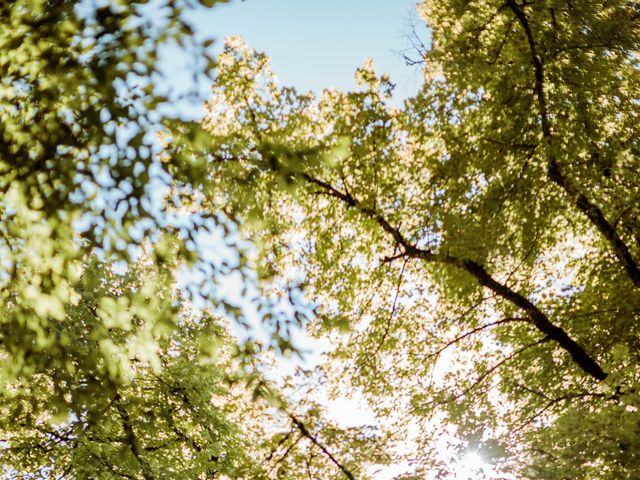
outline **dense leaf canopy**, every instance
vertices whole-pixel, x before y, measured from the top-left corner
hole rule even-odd
[[[337,345],[326,370],[348,388],[359,387],[402,444],[399,455],[414,462],[416,479],[430,471],[447,475],[441,439],[448,438],[460,448],[474,450],[517,478],[634,478],[639,470],[638,371],[640,295],[639,69],[640,5],[632,1],[603,2],[453,0],[424,2],[419,9],[433,34],[433,44],[422,52],[425,86],[401,108],[390,107],[391,82],[367,63],[357,73],[361,88],[348,94],[327,89],[318,97],[277,86],[266,57],[234,39],[227,43],[205,122],[214,139],[207,152],[209,173],[201,188],[205,207],[244,219],[244,230],[260,249],[259,265],[264,278],[302,279],[320,314],[308,327],[319,336],[334,331]]]
[[[381,458],[377,433],[371,429],[341,429],[325,419],[320,407],[309,401],[293,404],[263,377],[269,349],[291,350],[283,332],[262,346],[249,341],[242,345],[229,335],[227,317],[242,321],[242,309],[219,293],[219,283],[232,281],[247,288],[248,268],[230,221],[217,212],[186,210],[174,192],[194,191],[201,180],[200,164],[165,146],[177,138],[196,148],[204,139],[200,126],[170,116],[173,99],[163,92],[162,51],[176,43],[194,56],[194,75],[211,75],[214,62],[207,49],[210,43],[198,41],[185,18],[189,12],[218,2],[193,0],[90,2],[67,0],[22,0],[0,4],[0,471],[3,478],[146,479],[245,478],[299,478],[311,475],[335,476],[360,474],[366,464]],[[217,231],[220,239],[216,261],[200,247]],[[272,303],[261,303],[266,323],[277,326],[281,319]]]
[[[197,478],[373,478],[376,466],[391,462],[408,467],[399,478],[451,478],[464,452],[477,452],[487,464],[483,475],[499,478],[633,479],[640,470],[640,181],[640,65],[640,5],[634,1],[426,0],[418,9],[433,34],[429,46],[416,42],[425,80],[418,95],[392,107],[393,84],[368,61],[355,73],[359,87],[350,93],[327,89],[318,96],[277,85],[267,57],[232,37],[215,63],[186,20],[186,13],[218,2],[187,0],[92,2],[65,0],[21,0],[0,5],[0,469],[6,478],[192,479]],[[163,49],[175,42],[194,54],[194,73],[208,75],[215,85],[202,126],[171,117],[160,61]],[[333,348],[316,372],[301,370],[298,378],[277,378],[278,356],[295,352],[289,332],[302,324],[316,337],[330,338]],[[361,393],[378,417],[379,427],[338,426],[318,401],[327,386],[333,395]],[[252,327],[242,307],[224,296],[222,285],[238,285],[262,322],[268,340],[235,340],[228,326]]]

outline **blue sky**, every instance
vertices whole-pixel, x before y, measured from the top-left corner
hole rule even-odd
[[[353,72],[368,58],[373,59],[379,72],[389,73],[396,84],[396,100],[405,98],[417,90],[420,82],[420,74],[417,68],[406,66],[400,52],[410,47],[409,35],[411,19],[419,24],[421,36],[426,37],[426,30],[415,13],[416,0],[252,0],[236,1],[220,4],[209,10],[201,10],[190,16],[199,35],[213,37],[217,40],[213,48],[219,52],[225,36],[240,35],[255,49],[266,53],[272,58],[272,66],[283,84],[292,85],[301,90],[320,91],[324,87],[353,88]],[[179,66],[180,58],[171,58],[173,77],[177,81],[184,70]]]

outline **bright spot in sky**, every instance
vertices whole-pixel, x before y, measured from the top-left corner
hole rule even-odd
[[[456,480],[473,480],[477,479],[479,474],[484,471],[486,464],[478,453],[479,452],[472,451],[465,454],[458,462],[456,470]]]

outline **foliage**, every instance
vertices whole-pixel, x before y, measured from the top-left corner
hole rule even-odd
[[[264,351],[291,349],[285,334],[273,335],[273,342],[261,348],[255,344],[238,345],[220,316],[243,320],[239,307],[221,297],[218,284],[237,273],[244,288],[249,274],[244,252],[234,237],[232,222],[215,211],[190,214],[175,192],[195,192],[203,172],[177,149],[167,152],[166,145],[178,138],[195,148],[208,138],[196,124],[181,121],[167,113],[172,101],[162,89],[161,51],[176,42],[194,55],[194,74],[211,75],[214,62],[207,50],[211,41],[198,42],[185,18],[189,12],[217,1],[178,0],[95,2],[67,0],[21,0],[0,5],[0,139],[0,469],[6,478],[172,478],[305,478],[309,470],[325,476],[347,469],[329,455],[340,442],[348,467],[359,473],[377,434],[359,428],[347,432],[322,419],[313,403],[290,405],[283,394],[262,377]],[[304,434],[289,449],[285,474],[278,473],[277,441],[293,427]],[[196,243],[213,230],[222,230],[223,258],[213,262]],[[273,318],[276,326],[285,313],[268,310],[272,303],[263,303],[265,319]],[[180,271],[194,280],[181,290]]]
[[[215,317],[189,315],[171,292],[170,271],[159,271],[143,261],[123,275],[114,274],[111,266],[92,260],[74,289],[81,297],[76,306],[67,307],[65,322],[59,326],[57,333],[61,340],[56,353],[40,354],[43,365],[32,375],[17,382],[8,381],[3,391],[3,429],[8,446],[4,451],[7,473],[36,474],[50,478],[156,478],[195,478],[220,472],[238,478],[248,464],[246,440],[228,418],[229,396],[224,370],[229,368],[229,347],[224,347],[224,330]],[[215,356],[206,359],[197,345],[205,332],[210,342],[219,341]],[[133,304],[125,315],[114,306],[144,296],[148,300],[143,304]],[[165,288],[160,291],[150,289],[154,279],[165,279]],[[180,309],[181,321],[175,326],[170,315]],[[149,312],[166,312],[163,318]],[[158,349],[150,348],[159,337]]]
[[[163,121],[169,129],[173,120],[159,109],[167,101],[155,85],[162,74],[157,64],[159,48],[171,41],[187,41],[191,32],[183,17],[183,10],[194,7],[198,2],[155,2],[159,13],[153,18],[144,9],[146,2],[106,2],[95,6],[75,1],[21,1],[6,3],[0,8],[2,89],[0,109],[0,127],[3,140],[0,155],[1,227],[3,322],[2,344],[11,354],[15,370],[29,369],[29,351],[45,351],[57,343],[55,326],[65,320],[65,307],[78,301],[72,286],[78,281],[87,249],[100,249],[104,258],[129,259],[133,246],[143,244],[152,228],[163,221],[163,209],[154,204],[168,182],[158,152],[157,132]],[[195,54],[205,54],[204,46],[193,42]]]
[[[340,472],[325,455],[329,448],[347,461],[344,465],[356,472],[375,457],[376,433],[365,429],[344,430],[324,421],[316,405],[290,407],[255,369],[239,368],[236,344],[228,336],[226,326],[214,315],[191,307],[173,288],[171,267],[158,268],[148,259],[137,261],[125,274],[115,274],[113,266],[94,260],[89,261],[76,290],[81,297],[76,305],[67,308],[66,321],[58,327],[59,345],[45,355],[34,353],[42,366],[32,374],[15,380],[5,373],[1,398],[4,470],[8,478],[99,478],[189,479],[222,476],[228,478],[306,478],[307,472]],[[114,304],[141,297],[133,292],[146,296],[145,305],[131,305],[126,314],[111,311]],[[164,288],[158,291],[148,289],[157,279]],[[179,315],[177,325],[171,321],[171,311]],[[162,318],[148,312],[167,312]],[[286,411],[301,411],[303,417]]]
[[[200,187],[204,207],[243,220],[244,234],[257,245],[263,280],[298,278],[317,306],[318,316],[308,327],[319,336],[333,331],[337,344],[328,369],[349,388],[359,387],[382,418],[415,429],[408,455],[418,471],[447,476],[438,440],[455,437],[453,448],[474,450],[516,478],[632,478],[640,468],[636,454],[640,293],[638,97],[640,93],[638,58],[640,8],[636,2],[518,2],[514,1],[425,1],[419,8],[433,33],[433,45],[422,53],[426,80],[421,92],[398,109],[388,105],[393,85],[367,62],[356,74],[361,88],[349,94],[326,89],[319,98],[277,85],[265,55],[253,51],[236,38],[227,43],[204,125],[212,135],[210,146],[193,152],[195,157],[206,155],[208,174]]]
[[[633,479],[640,469],[638,455],[640,268],[638,61],[640,7],[633,1],[592,2],[460,0],[426,1],[419,8],[433,34],[433,44],[423,52],[425,86],[401,108],[390,107],[393,85],[368,62],[355,73],[360,87],[352,92],[324,91],[319,98],[277,86],[266,56],[231,38],[221,56],[204,127],[167,116],[158,57],[164,46],[176,41],[195,53],[198,69],[209,75],[214,63],[185,20],[185,12],[216,1],[172,0],[91,3],[68,0],[23,0],[0,5],[0,134],[0,381],[0,464],[9,478],[368,478],[371,465],[387,463],[386,443],[397,442],[396,460],[412,462],[404,478],[451,475],[453,457],[476,450],[500,472],[521,478]],[[293,352],[288,330],[306,322],[312,335],[330,335],[336,345],[321,375],[295,396],[301,380],[277,386],[267,380],[270,354]],[[256,270],[264,298],[258,307],[272,334],[266,345],[250,341],[238,346],[219,315],[243,320],[240,308],[217,294],[222,277],[236,273],[245,282]],[[312,398],[325,378],[338,392],[362,391],[388,429],[338,428]],[[213,262],[202,252],[202,235],[215,226],[234,251],[234,258]],[[315,303],[314,319],[294,304],[301,291]],[[291,300],[285,308],[268,296],[275,291]],[[194,278],[188,288],[180,288],[178,271]],[[245,255],[243,239],[255,244],[255,259]]]

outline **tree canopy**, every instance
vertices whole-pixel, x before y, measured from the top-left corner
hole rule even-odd
[[[417,42],[424,83],[418,94],[393,107],[393,83],[368,61],[356,72],[357,90],[304,93],[278,85],[266,55],[231,37],[217,60],[191,30],[186,14],[218,2],[182,0],[91,2],[67,0],[23,0],[0,6],[0,259],[0,469],[7,478],[193,479],[198,478],[375,478],[375,467],[390,463],[408,466],[397,478],[450,478],[464,452],[477,452],[490,467],[483,474],[491,478],[633,479],[640,470],[640,370],[640,169],[639,76],[640,4],[627,0],[603,2],[558,1],[426,0],[417,7],[433,36],[428,44]],[[167,114],[172,99],[162,89],[161,49],[175,42],[194,54],[194,73],[207,76],[214,87],[202,125]],[[302,327],[317,338],[330,338],[333,347],[320,367],[293,378],[277,378],[278,358],[298,351],[290,331]],[[322,387],[334,395],[362,394],[378,418],[377,427],[338,426],[317,399]],[[243,305],[224,296],[222,285],[237,284],[267,333],[267,340],[234,338],[230,328],[251,330]]]
[[[474,450],[517,478],[633,478],[638,472],[638,328],[640,275],[638,101],[640,93],[638,58],[640,6],[636,2],[468,1],[424,1],[418,8],[432,32],[432,45],[420,52],[425,76],[424,88],[400,108],[390,106],[391,81],[367,63],[356,73],[361,86],[354,92],[325,91],[317,97],[277,85],[266,58],[235,39],[226,44],[205,124],[214,138],[208,150],[208,176],[202,185],[203,205],[242,218],[245,233],[259,249],[263,277],[300,278],[319,312],[308,328],[319,336],[335,332],[336,347],[326,368],[337,382],[363,391],[378,414],[396,427],[420,426],[411,438],[399,436],[405,458],[414,461],[416,479],[430,472],[447,472],[437,440],[453,433],[462,448]]]
[[[201,181],[201,162],[166,146],[179,137],[186,147],[197,147],[207,137],[198,124],[171,115],[171,92],[165,92],[162,49],[176,43],[194,56],[194,74],[211,78],[214,60],[208,49],[211,41],[198,41],[187,20],[188,14],[218,2],[193,0],[90,2],[67,0],[24,0],[0,5],[0,139],[0,468],[3,478],[148,479],[243,478],[299,478],[323,472],[358,474],[369,459],[380,457],[379,435],[371,429],[343,429],[324,419],[321,408],[310,400],[293,404],[264,375],[269,351],[291,351],[285,332],[274,333],[263,346],[249,339],[243,344],[229,334],[228,321],[245,322],[242,308],[220,295],[219,283],[234,281],[248,290],[250,270],[231,220],[220,213],[184,207],[179,194],[195,190]],[[284,316],[276,301],[256,301],[266,326],[275,330]],[[218,231],[218,259],[206,254],[202,239]],[[305,312],[287,310],[301,320]]]

